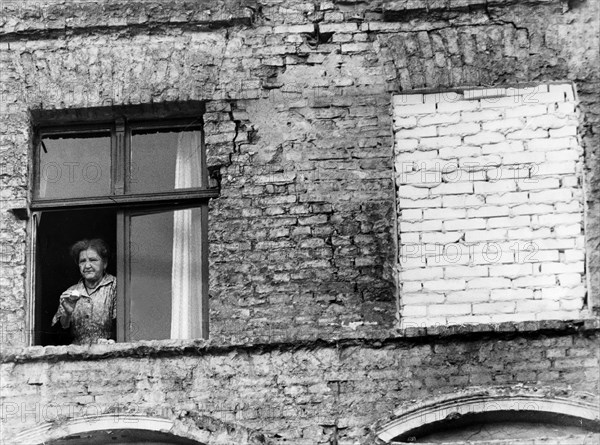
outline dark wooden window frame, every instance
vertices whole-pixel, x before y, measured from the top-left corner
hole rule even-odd
[[[32,181],[33,195],[29,207],[29,213],[107,208],[115,209],[117,216],[116,226],[117,234],[117,342],[131,341],[129,325],[130,315],[130,298],[127,284],[130,270],[129,262],[130,254],[127,250],[129,243],[128,218],[141,211],[164,211],[191,208],[201,208],[201,299],[200,303],[201,335],[205,340],[209,336],[208,285],[208,204],[210,199],[219,197],[219,190],[209,188],[202,117],[203,107],[193,104],[183,110],[186,117],[176,117],[182,111],[178,106],[174,109],[154,108],[129,107],[130,113],[124,113],[122,109],[84,110],[85,121],[81,123],[81,113],[71,111],[61,118],[61,114],[38,120],[39,124],[35,128]],[[47,199],[37,197],[41,143],[43,136],[69,136],[92,133],[111,133],[111,195],[85,198]],[[130,165],[132,131],[141,130],[179,130],[184,129],[201,131],[201,164],[203,172],[201,187],[156,193],[127,193],[127,175]],[[36,246],[35,222],[32,227],[32,244]],[[29,288],[35,292],[34,305],[39,289],[34,285]],[[31,270],[34,276],[36,267],[33,263]],[[69,123],[69,116],[78,116]],[[174,116],[164,116],[169,113]],[[103,115],[99,120],[97,115]]]

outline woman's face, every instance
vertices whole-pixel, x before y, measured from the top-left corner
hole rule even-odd
[[[95,282],[101,279],[104,274],[107,264],[94,249],[88,247],[88,249],[80,252],[79,257],[79,267],[82,277],[89,282]]]

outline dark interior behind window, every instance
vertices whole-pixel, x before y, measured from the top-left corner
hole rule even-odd
[[[52,318],[58,307],[60,294],[72,285],[77,283],[80,278],[78,267],[70,256],[70,248],[75,242],[85,238],[102,238],[109,245],[112,254],[107,267],[107,272],[116,276],[116,263],[114,254],[116,245],[116,219],[114,210],[83,210],[73,211],[42,212],[38,229],[37,269],[38,275],[36,282],[38,290],[37,294],[41,296],[36,313],[36,344],[47,345],[67,344],[71,343],[68,330],[64,330],[57,326],[51,326]]]

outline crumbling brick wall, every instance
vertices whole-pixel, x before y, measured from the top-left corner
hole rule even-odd
[[[221,197],[211,204],[211,298],[213,333],[259,335],[266,322],[274,332],[285,326],[285,335],[335,333],[357,328],[389,328],[395,324],[396,301],[391,268],[394,261],[394,190],[392,185],[390,92],[484,84],[511,85],[534,81],[574,80],[581,100],[588,191],[587,237],[593,293],[597,287],[598,256],[597,193],[597,144],[594,139],[597,103],[597,44],[594,2],[569,2],[569,9],[557,1],[539,1],[522,5],[500,1],[493,4],[471,0],[468,9],[446,2],[408,2],[340,4],[291,2],[266,4],[217,2],[181,11],[176,4],[146,2],[57,4],[53,2],[8,3],[3,27],[3,113],[3,225],[3,236],[25,246],[25,223],[17,220],[5,209],[23,206],[27,197],[30,130],[29,108],[64,108],[168,101],[205,100],[224,112],[220,136],[208,137],[219,161],[212,166],[221,183]],[[4,325],[22,326],[26,316],[24,255],[12,255],[8,247],[3,259]]]
[[[244,427],[261,434],[272,443],[316,444],[321,443],[373,443],[374,424],[387,419],[397,407],[435,395],[448,394],[470,387],[482,389],[493,386],[510,389],[529,388],[542,394],[546,391],[568,397],[580,391],[592,399],[598,384],[598,365],[597,334],[567,330],[547,336],[532,332],[519,334],[498,332],[465,338],[417,337],[413,339],[374,338],[360,341],[322,342],[316,347],[313,343],[285,343],[258,349],[241,345],[225,347],[141,345],[124,356],[116,349],[111,353],[105,345],[87,351],[71,349],[66,358],[67,347],[37,348],[34,355],[17,351],[7,356],[2,366],[4,438],[12,438],[18,432],[47,423],[56,424],[88,415],[114,413],[114,428],[128,428],[120,417],[126,414],[149,415],[159,418],[185,418],[194,414],[222,420],[229,429]],[[515,402],[515,409],[526,409],[525,403]]]
[[[393,267],[396,258],[391,95],[423,88],[431,92],[466,86],[513,86],[528,83],[573,82],[578,92],[587,202],[586,235],[590,300],[600,291],[599,146],[598,2],[590,1],[533,0],[523,3],[506,0],[333,2],[215,0],[185,3],[160,1],[3,2],[0,41],[2,67],[1,106],[0,239],[2,243],[0,294],[5,402],[41,408],[51,401],[77,401],[86,407],[118,399],[135,411],[138,402],[148,411],[166,402],[168,418],[208,406],[207,416],[218,417],[222,399],[237,404],[244,419],[228,418],[290,443],[365,443],[373,422],[390,415],[396,405],[471,386],[538,385],[597,392],[596,326],[580,324],[581,331],[558,324],[528,324],[533,333],[526,335],[426,337],[434,331],[419,331],[417,340],[385,339],[397,320]],[[26,222],[8,209],[26,207],[30,191],[31,111],[184,101],[205,101],[206,146],[213,183],[221,184],[221,196],[210,203],[211,279],[211,335],[215,346],[187,345],[152,344],[49,348],[9,349],[26,345],[29,308],[26,260],[31,251]],[[28,416],[5,431],[10,434],[47,421]],[[341,346],[330,338],[373,336],[377,339]],[[257,410],[269,411],[274,406],[277,416],[262,421]],[[485,325],[473,327],[473,332],[492,329]]]

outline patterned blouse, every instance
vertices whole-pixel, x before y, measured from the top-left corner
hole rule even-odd
[[[73,344],[86,344],[97,343],[98,339],[114,339],[113,322],[116,318],[116,278],[109,274],[105,274],[96,288],[89,292],[82,280],[67,289],[66,292],[78,291],[81,296],[77,302],[70,318],[61,304],[52,320],[52,326],[60,320],[64,329],[70,327]]]

